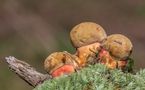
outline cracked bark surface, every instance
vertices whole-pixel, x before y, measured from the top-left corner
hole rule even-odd
[[[36,70],[36,69],[32,67],[32,66],[27,63],[23,61],[19,60],[16,58],[12,56],[8,56],[10,57],[5,57],[5,59],[10,69],[11,70],[15,73],[21,78],[25,81],[30,85],[34,87],[35,87],[40,84],[44,82],[46,80],[52,79],[52,77],[51,76],[47,74],[43,74],[37,71]]]

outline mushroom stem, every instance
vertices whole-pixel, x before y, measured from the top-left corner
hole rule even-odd
[[[100,43],[97,42],[89,45],[88,45],[77,48],[76,56],[78,56],[78,58],[79,66],[83,67],[87,65],[88,64],[94,64],[96,57],[96,53],[99,51],[100,47]]]
[[[12,56],[8,56],[10,57],[5,57],[6,61],[7,62],[10,69],[11,70],[16,73],[16,74],[30,85],[34,87],[35,87],[43,82],[48,79],[49,79],[53,78],[51,76],[47,74],[43,74],[35,70],[32,66],[27,63],[23,61],[19,60]]]

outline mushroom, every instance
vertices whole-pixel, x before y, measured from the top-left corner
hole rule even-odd
[[[103,47],[104,48],[110,52],[112,56],[113,56],[119,59],[126,59],[129,55],[130,57],[130,55],[132,51],[133,46],[131,41],[125,36],[120,34],[115,34],[108,36],[106,40],[104,41],[102,45]]]
[[[77,67],[77,61],[74,61],[78,58],[76,56],[72,55],[65,51],[63,52],[55,52],[51,54],[45,59],[44,63],[44,67],[46,71],[54,77],[57,77],[62,75],[67,74],[67,75],[74,72]]]
[[[131,41],[125,36],[120,34],[113,34],[109,36],[108,36],[106,40],[102,43],[102,48],[99,54],[99,56],[100,62],[104,63],[106,65],[110,68],[114,69],[115,68],[121,68],[121,69],[125,68],[125,67],[127,63],[127,59],[131,54],[133,46]]]
[[[82,23],[81,23],[77,25],[71,30],[70,34],[70,38],[72,42],[73,45],[77,50],[75,55],[78,56],[79,60],[78,58],[79,62],[78,60],[79,64],[79,66],[82,67],[87,66],[85,65],[89,62],[90,63],[92,63],[96,55],[96,51],[97,53],[100,47],[100,43],[105,39],[106,39],[107,36],[105,30],[99,25],[95,23],[91,22],[84,22]]]

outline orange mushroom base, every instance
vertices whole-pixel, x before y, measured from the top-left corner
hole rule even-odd
[[[98,58],[99,56],[99,62],[107,66],[108,68],[113,69],[118,68],[122,69],[125,68],[126,64],[127,66],[127,61],[125,60],[116,60],[112,58],[112,57],[107,50],[103,49],[100,51]]]
[[[67,75],[72,73],[75,72],[74,66],[72,65],[64,65],[62,66],[51,73],[52,77],[58,77],[63,75]]]

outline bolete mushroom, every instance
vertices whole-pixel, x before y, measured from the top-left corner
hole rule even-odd
[[[86,66],[87,62],[89,62],[93,61],[96,55],[96,52],[99,50],[100,44],[104,39],[106,39],[107,36],[105,30],[99,25],[95,23],[91,22],[85,22],[81,23],[77,25],[71,30],[70,34],[70,38],[74,47],[78,50],[76,52],[76,56],[78,56],[79,60],[78,58],[79,62],[78,60],[79,64],[79,66],[84,67],[82,66]]]
[[[122,69],[123,68],[125,67],[127,63],[127,59],[131,54],[133,46],[131,41],[125,36],[120,34],[113,34],[109,36],[108,36],[106,40],[102,43],[102,50],[101,50],[99,55],[100,61],[107,65],[110,68],[117,68],[117,67]]]
[[[128,57],[131,53],[133,47],[132,43],[126,36],[119,34],[115,34],[108,36],[105,42],[102,44],[104,48],[108,50],[113,56],[120,59],[120,58],[123,59]]]
[[[74,61],[78,58],[76,56],[72,55],[65,51],[63,52],[55,52],[51,54],[45,59],[44,63],[44,67],[46,71],[54,77],[57,77],[65,74],[69,74],[74,72],[77,67],[77,61]]]

